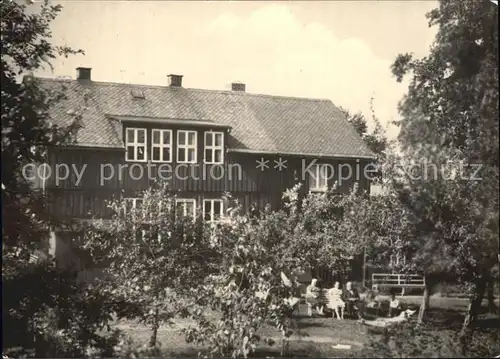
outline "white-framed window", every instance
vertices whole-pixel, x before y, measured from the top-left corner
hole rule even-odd
[[[142,128],[126,128],[125,142],[126,148],[126,161],[147,162],[147,136],[146,129]]]
[[[142,212],[143,220],[139,221],[142,223],[142,228],[138,229],[134,223],[133,230],[135,232],[136,240],[140,241],[144,241],[150,238],[154,239],[155,238],[161,242],[161,235],[158,230],[158,229],[154,227],[154,223],[146,218],[148,217],[146,211]],[[125,206],[124,210],[126,214],[133,210],[141,210],[143,203],[143,198],[125,198]],[[149,224],[149,230],[146,229]],[[148,235],[148,231],[153,231],[151,232]]]
[[[402,265],[406,264],[406,255],[404,254],[398,253],[394,255],[392,253],[390,256],[390,265],[398,265],[402,264]]]
[[[139,232],[140,231],[136,232],[136,235],[140,235],[141,236],[137,238],[144,241],[146,241],[148,239],[156,240],[161,241],[162,239],[162,237],[160,231],[159,232],[158,228],[150,228],[149,230],[143,229]]]
[[[223,200],[219,199],[204,199],[203,202],[203,217],[205,221],[211,222],[215,222],[219,220],[223,217]]]
[[[172,162],[172,130],[158,129],[152,129],[151,140],[151,162]]]
[[[197,163],[197,131],[177,130],[177,162],[182,163]]]
[[[224,161],[224,157],[223,153],[224,147],[224,132],[217,132],[207,131],[204,135],[204,144],[205,148],[204,151],[204,159],[205,163],[210,164],[222,164]]]
[[[312,191],[321,192],[325,192],[328,188],[329,168],[330,166],[326,164],[316,164],[311,167],[309,174],[309,189]]]
[[[194,199],[176,199],[175,202],[176,206],[176,210],[179,211],[180,209],[180,213],[184,216],[189,216],[193,218],[195,218],[196,212],[196,200]]]
[[[160,200],[158,203],[158,209],[157,207],[158,215],[162,216],[167,214],[171,211],[172,207],[172,201],[170,200]]]
[[[125,209],[124,207],[125,214],[129,213],[133,210],[137,210],[141,208],[143,201],[143,199],[141,198],[125,198]]]

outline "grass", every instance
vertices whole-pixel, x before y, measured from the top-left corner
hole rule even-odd
[[[315,357],[322,357],[329,356],[333,353],[337,356],[345,356],[347,351],[332,349],[331,346],[337,344],[351,345],[353,350],[360,350],[366,342],[367,328],[353,320],[339,320],[331,318],[315,316],[311,318],[304,316],[307,310],[304,305],[300,311],[300,316],[296,319],[297,327],[294,334],[290,339],[289,350],[294,356],[309,357],[309,353]],[[181,329],[195,324],[188,320],[176,320],[174,325],[160,327],[158,334],[158,339],[161,344],[162,353],[166,356],[178,356],[187,357],[196,356],[200,348],[185,342]],[[116,327],[121,330],[128,336],[133,339],[135,345],[140,346],[148,344],[151,333],[150,329],[141,324],[124,321],[116,323]],[[279,356],[281,348],[281,333],[271,325],[265,325],[258,333],[261,337],[273,339],[277,344],[271,346],[262,344],[258,349],[257,356]]]
[[[289,351],[292,357],[314,357],[318,358],[345,357],[361,357],[370,339],[382,334],[366,326],[361,325],[354,320],[340,320],[323,317],[315,317],[311,318],[304,316],[306,308],[301,306],[297,320],[297,327],[289,342]],[[427,316],[437,336],[451,336],[460,329],[464,312],[468,302],[462,299],[442,297],[431,297],[431,307]],[[181,331],[185,327],[195,324],[187,320],[177,320],[175,325],[163,327],[159,329],[158,337],[164,357],[195,357],[200,350],[196,345],[187,344]],[[254,357],[279,357],[281,348],[281,333],[270,325],[266,325],[258,332],[262,337],[273,338],[276,342],[275,346],[262,345],[258,347]],[[151,333],[150,329],[140,324],[128,322],[120,322],[115,325],[133,339],[134,343],[139,346],[148,344]],[[499,318],[486,315],[478,324],[480,328],[476,332],[483,330],[487,331],[500,326]],[[420,303],[421,297],[409,296],[399,298],[407,307],[417,307]],[[352,349],[344,350],[331,348],[336,344],[350,345]]]

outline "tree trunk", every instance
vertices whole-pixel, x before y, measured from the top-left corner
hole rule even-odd
[[[478,279],[474,285],[474,291],[473,295],[470,300],[470,301],[460,334],[459,339],[461,347],[461,352],[462,356],[466,356],[468,347],[473,335],[474,329],[472,325],[476,318],[479,313],[484,296],[486,288],[487,282],[485,277]]]
[[[465,336],[467,330],[474,322],[476,318],[479,313],[484,296],[487,284],[485,278],[479,278],[476,282],[474,288],[474,292],[469,304],[468,308],[463,324],[461,332],[461,336]]]
[[[283,335],[282,342],[282,346],[280,356],[283,357],[288,357],[289,355],[289,343],[288,339],[284,336]]]
[[[384,328],[383,330],[382,341],[385,345],[389,345],[390,338],[390,334],[388,328]]]
[[[432,287],[427,278],[425,278],[425,286],[421,304],[419,310],[417,324],[422,324],[427,310],[429,309],[430,305],[430,301],[431,287]]]
[[[154,348],[155,347],[157,346],[157,338],[159,326],[159,311],[157,307],[155,310],[155,314],[153,320],[153,331],[152,335],[150,339],[150,347]]]
[[[487,285],[487,291],[488,309],[489,313],[494,313],[494,314],[498,313],[498,308],[495,303],[494,293],[494,289],[495,279],[493,278],[489,278]]]

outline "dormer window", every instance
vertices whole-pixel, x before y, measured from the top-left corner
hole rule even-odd
[[[177,133],[177,163],[197,163],[197,132],[193,131],[179,130]]]
[[[126,137],[125,141],[126,145],[126,160],[129,161],[143,162],[147,162],[146,140],[147,138],[146,133],[146,129],[142,128],[126,128]]]
[[[131,92],[131,96],[135,99],[145,99],[145,97],[144,92],[140,89],[132,89]]]
[[[209,131],[211,132],[205,132],[205,149],[204,154],[205,158],[204,159],[205,163],[210,164],[222,164],[224,161],[223,155],[224,145],[224,134],[221,132],[215,132]]]

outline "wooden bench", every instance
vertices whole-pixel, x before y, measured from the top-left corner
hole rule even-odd
[[[326,306],[328,302],[327,293],[328,289],[321,289],[318,297],[319,305]],[[307,304],[306,295],[304,292],[300,294],[300,299],[299,304],[303,304],[303,305]],[[300,315],[300,310],[299,313]]]
[[[327,295],[328,289],[321,289],[319,293],[319,295],[317,299],[321,305],[325,305],[329,302],[328,301]],[[304,293],[301,294],[301,300],[304,302],[302,303],[306,303],[306,294]]]
[[[372,290],[377,291],[383,288],[401,288],[401,295],[405,295],[405,288],[425,288],[425,280],[423,276],[416,275],[400,274],[392,274],[382,273],[380,274],[372,274]]]

